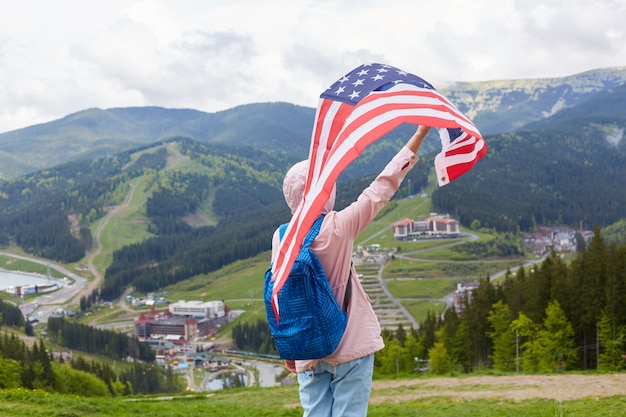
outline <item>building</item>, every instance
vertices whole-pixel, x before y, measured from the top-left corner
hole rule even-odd
[[[431,215],[428,219],[419,221],[406,218],[399,221],[393,224],[394,230],[394,238],[397,240],[406,240],[431,237],[456,237],[460,235],[459,224],[457,220],[451,218],[447,215],[443,216]]]
[[[198,301],[187,301],[181,300],[177,302],[169,305],[169,311],[174,315],[190,316],[204,318],[217,318],[225,316],[225,307],[223,301],[210,301],[206,302]]]
[[[30,284],[14,286],[7,286],[3,291],[13,295],[20,296],[36,294],[51,292],[60,288],[58,284],[55,283],[47,285],[42,285]]]
[[[212,311],[210,316],[195,316],[191,314],[187,315],[180,314],[173,314],[168,308],[162,313],[158,313],[153,305],[149,313],[141,313],[138,318],[134,320],[135,335],[139,340],[154,339],[165,339],[175,344],[183,344],[191,340],[201,337],[206,337],[216,333],[219,328],[228,323],[228,317],[222,302],[222,308],[221,313]]]
[[[457,288],[453,296],[452,302],[456,312],[459,313],[463,310],[463,300],[466,298],[471,301],[471,296],[473,291],[479,286],[480,282],[478,281],[470,281],[468,282],[461,282],[457,283]]]

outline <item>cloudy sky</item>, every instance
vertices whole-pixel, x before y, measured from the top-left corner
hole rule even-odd
[[[365,62],[384,62],[421,76],[436,86],[448,81],[479,81],[499,79],[561,77],[597,68],[626,65],[626,2],[619,0],[275,0],[0,0],[0,133],[58,119],[70,113],[94,107],[161,106],[171,108],[191,108],[212,112],[248,103],[284,101],[315,108],[320,93],[343,74]]]

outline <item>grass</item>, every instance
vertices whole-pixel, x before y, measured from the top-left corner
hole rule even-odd
[[[397,257],[386,266],[384,273],[385,278],[389,279],[394,278],[408,278],[412,277],[427,278],[432,278],[453,277],[459,280],[475,279],[492,275],[508,268],[517,266],[521,263],[517,260],[485,261],[461,262],[444,262],[432,260],[428,261],[405,259]]]
[[[264,252],[252,258],[237,261],[217,271],[207,274],[200,275],[173,285],[167,288],[168,297],[174,300],[183,299],[188,300],[201,298],[203,294],[210,299],[223,300],[236,300],[263,299],[264,274],[270,263],[270,252]]]
[[[419,321],[423,321],[427,316],[428,312],[435,313],[440,313],[444,311],[446,307],[446,303],[442,301],[424,300],[403,300],[402,303],[403,305],[415,319]]]
[[[94,417],[117,416],[150,417],[157,415],[163,417],[192,417],[197,416],[232,417],[262,417],[266,416],[293,417],[302,415],[296,385],[286,387],[238,389],[212,392],[207,395],[191,395],[175,397],[169,401],[151,397],[127,399],[93,398],[81,398],[20,389],[0,391],[0,415],[8,417],[18,416],[23,417],[74,417],[90,415]],[[398,390],[373,391],[368,417],[405,417],[418,415],[422,417],[475,416],[488,417],[515,416],[534,417],[561,416],[576,417],[599,415],[606,417],[624,416],[626,397],[620,396],[562,401],[538,399],[521,401],[511,401],[499,399],[468,399],[432,396],[407,400],[402,400],[403,394],[410,398],[411,390],[402,389]],[[476,387],[480,391],[486,387]]]
[[[112,253],[124,246],[142,241],[152,236],[147,230],[148,221],[143,213],[146,199],[145,188],[145,179],[143,176],[132,180],[130,184],[134,187],[132,197],[127,207],[118,206],[117,213],[109,218],[105,226],[101,225],[107,216],[102,218],[91,226],[91,231],[94,236],[98,227],[102,227],[100,234],[100,240],[103,249],[99,255],[93,261],[94,265],[102,275],[112,260]]]
[[[455,291],[458,279],[450,278],[440,278],[438,279],[419,279],[387,280],[387,287],[392,294],[398,298],[434,298],[439,299]]]
[[[13,271],[19,271],[40,274],[47,277],[48,272],[48,268],[46,264],[41,264],[25,260],[4,255],[0,255],[0,268]],[[65,275],[58,271],[50,267],[50,274],[52,277],[61,279],[65,277]]]

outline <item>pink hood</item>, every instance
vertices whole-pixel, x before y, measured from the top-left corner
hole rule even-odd
[[[292,166],[286,174],[283,183],[283,191],[285,199],[293,215],[302,198],[308,170],[309,163],[308,160],[303,160]],[[321,214],[326,214],[334,208],[336,193],[336,188],[334,186],[330,196],[323,208]]]

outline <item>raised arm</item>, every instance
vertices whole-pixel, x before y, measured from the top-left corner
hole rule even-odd
[[[409,140],[406,145],[409,149],[415,153],[417,153],[420,147],[423,140],[431,128],[427,126],[420,125],[414,134]]]

